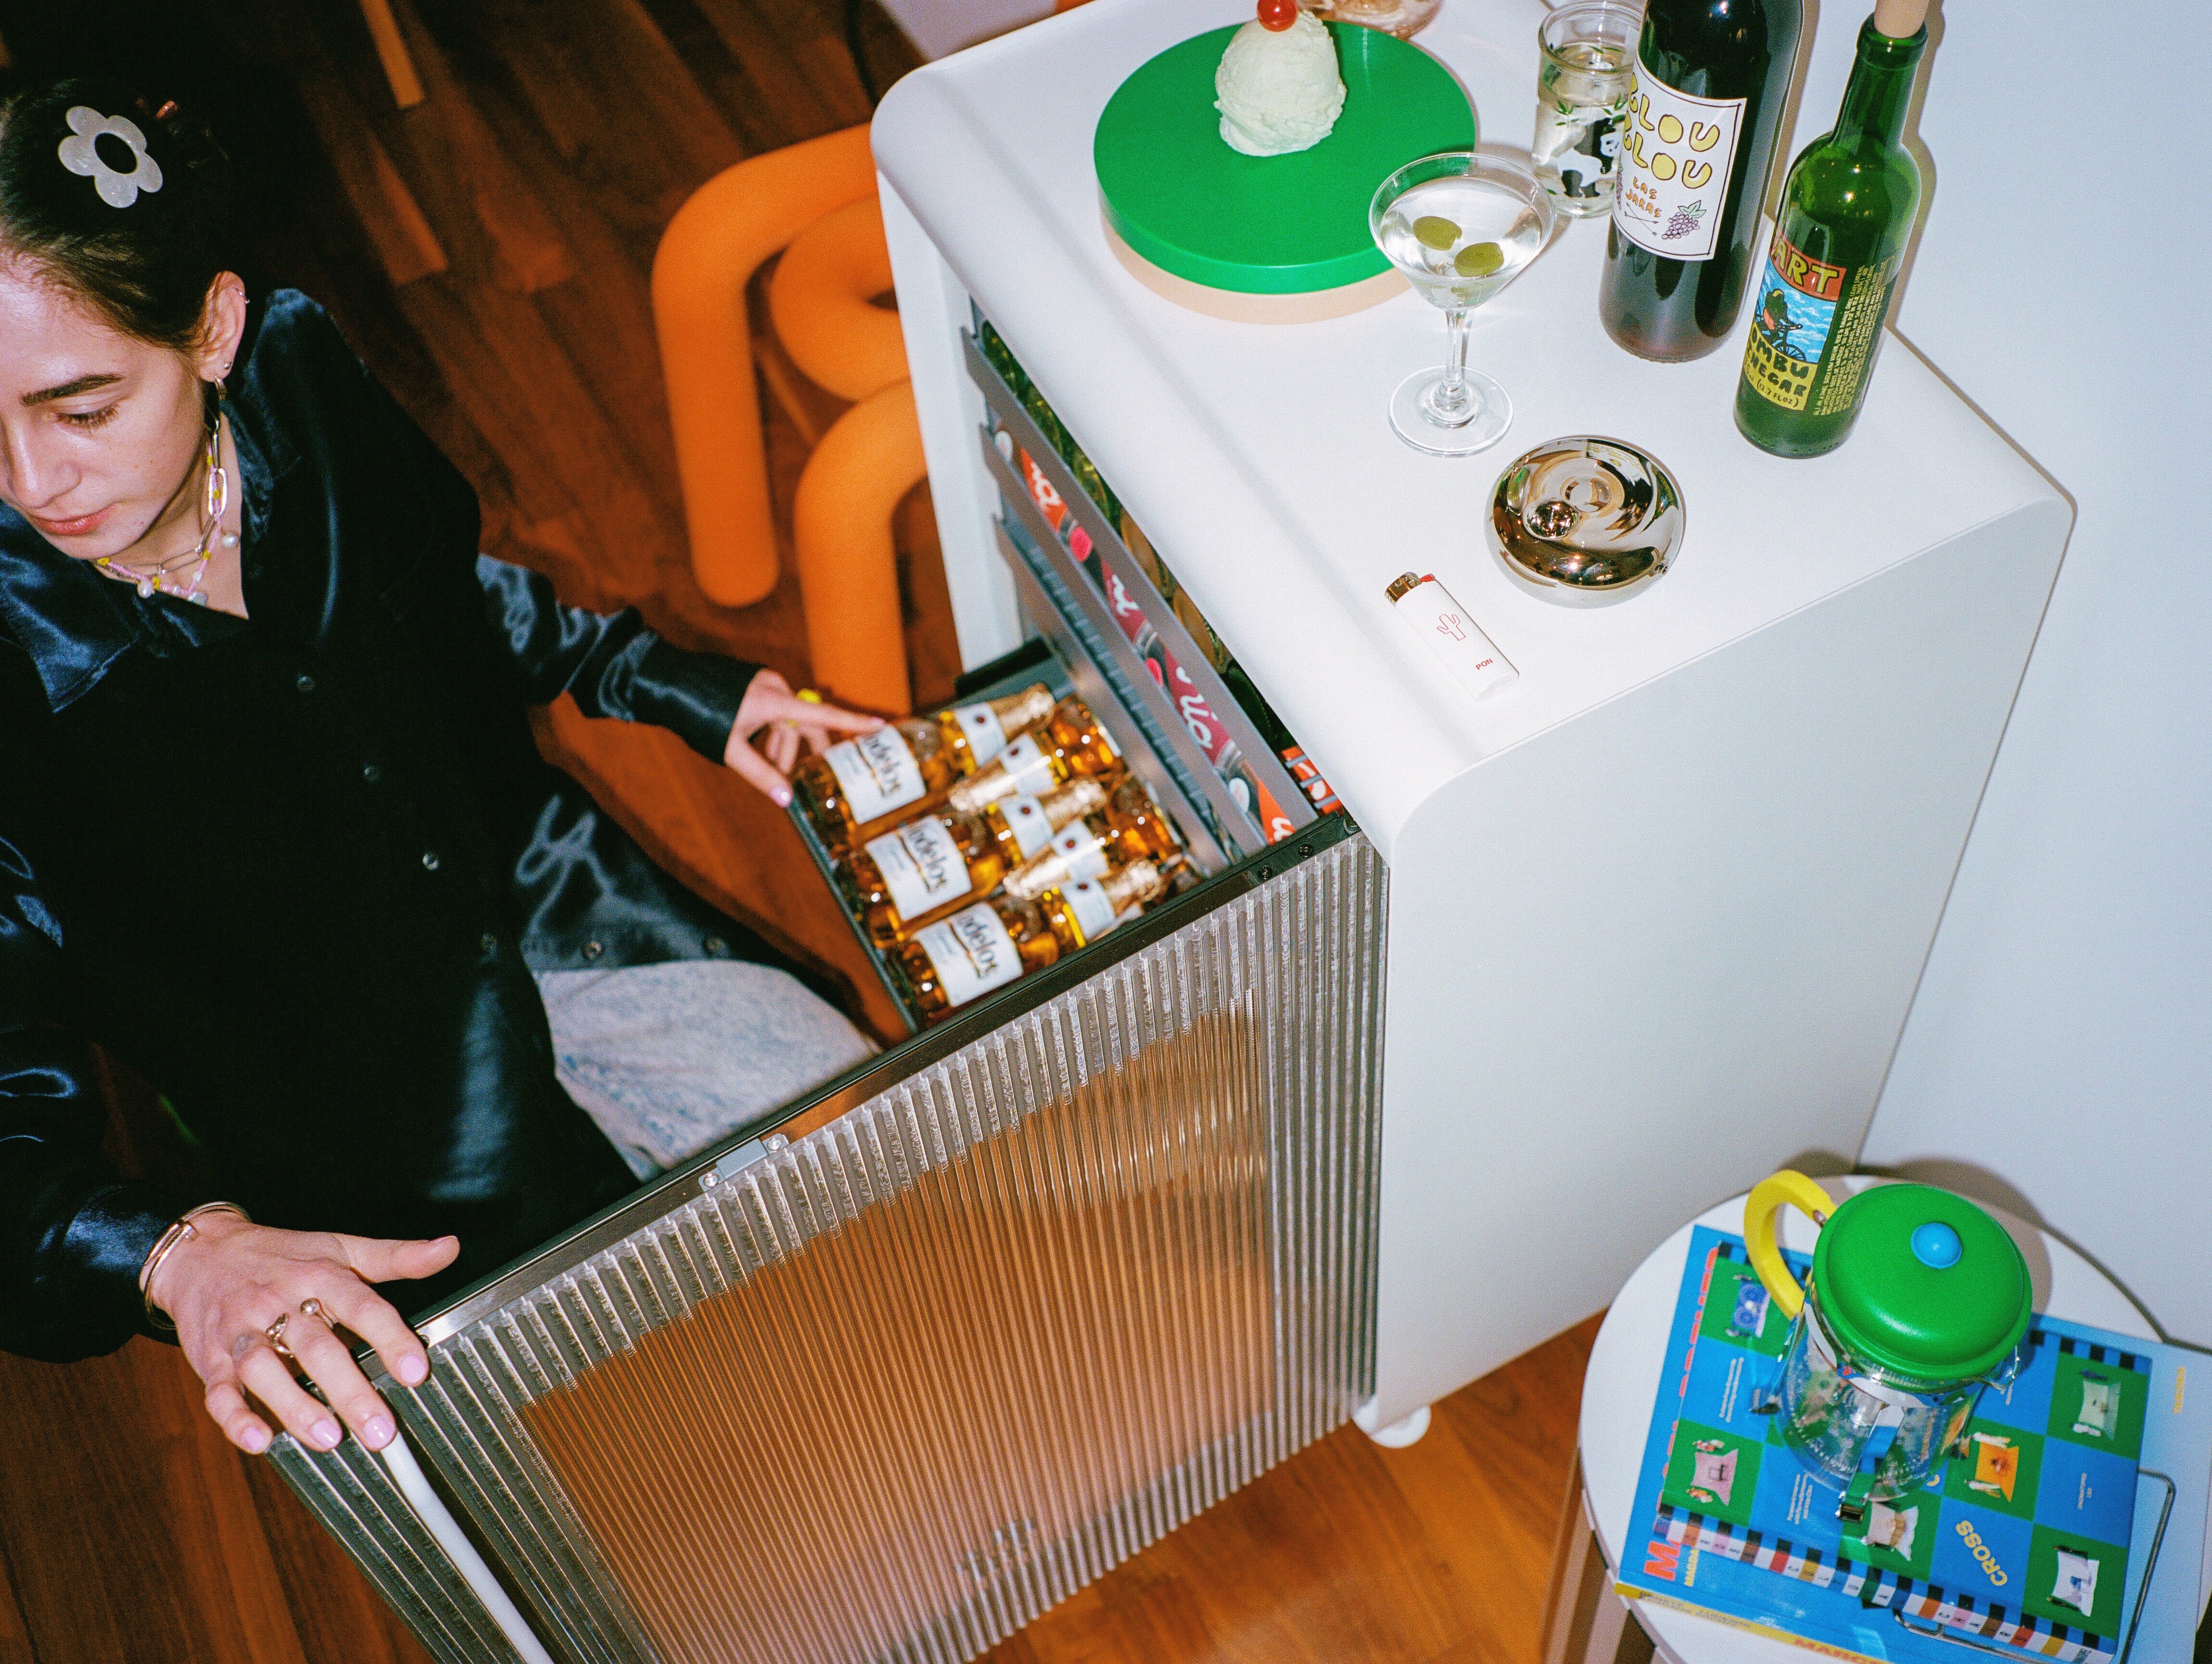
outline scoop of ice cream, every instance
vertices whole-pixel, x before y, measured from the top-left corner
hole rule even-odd
[[[1231,40],[1215,76],[1221,138],[1237,150],[1253,156],[1282,155],[1310,148],[1328,135],[1342,107],[1346,92],[1339,73],[1334,42],[1325,25],[1301,10],[1289,28],[1273,31],[1256,21],[1241,26]]]

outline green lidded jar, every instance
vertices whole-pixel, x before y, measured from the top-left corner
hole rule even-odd
[[[1870,1508],[1939,1481],[1942,1462],[1964,1434],[1984,1386],[2008,1381],[2033,1316],[2033,1288],[2026,1260],[2005,1229],[1972,1202],[1929,1185],[1875,1186],[1838,1203],[1810,1179],[1786,1169],[1762,1181],[1746,1201],[1745,1238],[1749,1258],[1772,1302],[1795,1321],[1781,1360],[1776,1388],[1781,1440],[1841,1491],[1836,1512],[1850,1527],[1865,1524]],[[1801,1288],[1778,1248],[1776,1218],[1785,1203],[1821,1223],[1808,1282]]]
[[[1944,1385],[1984,1378],[2002,1365],[2024,1338],[2030,1319],[2032,1294],[2027,1263],[2009,1236],[1983,1209],[1950,1193],[1919,1184],[1896,1184],[1863,1190],[1838,1207],[1816,1241],[1813,1273],[1815,1303],[1838,1345],[1882,1371],[1916,1382]]]

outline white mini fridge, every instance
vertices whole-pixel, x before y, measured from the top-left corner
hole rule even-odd
[[[1858,432],[1829,458],[1785,463],[1745,444],[1729,415],[1740,344],[1685,367],[1642,363],[1610,345],[1595,318],[1604,222],[1575,223],[1475,322],[1472,356],[1516,401],[1504,441],[1471,459],[1420,456],[1388,427],[1389,392],[1443,349],[1441,317],[1411,293],[1325,323],[1241,325],[1184,310],[1133,279],[1109,248],[1090,152],[1093,124],[1114,88],[1165,44],[1249,15],[1242,0],[1101,0],[913,73],[886,96],[873,131],[905,334],[970,695],[1042,678],[1083,695],[1188,839],[1199,884],[1047,971],[1020,979],[423,1317],[434,1378],[415,1390],[386,1381],[411,1456],[276,1447],[280,1466],[441,1659],[819,1661],[966,1659],[1268,1465],[1350,1418],[1382,1429],[1601,1308],[1645,1253],[1684,1220],[1784,1163],[1846,1168],[1858,1152],[2055,576],[2070,519],[2066,501],[1901,343],[1887,343]],[[1524,449],[1568,434],[1611,434],[1657,456],[1680,484],[1686,529],[1670,570],[1610,606],[1563,607],[1509,576],[1482,533],[1498,473]],[[1421,40],[1468,88],[1490,138],[1520,143],[1534,88],[1536,5],[1450,3]],[[1434,574],[1519,672],[1478,701],[1384,597],[1407,571]]]

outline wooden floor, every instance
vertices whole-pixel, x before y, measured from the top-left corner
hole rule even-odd
[[[1339,1430],[1067,1600],[988,1655],[991,1664],[1534,1664],[1549,1563],[1572,1463],[1582,1378],[1599,1321],[1595,1317],[1435,1405],[1430,1432],[1407,1449],[1385,1450],[1348,1425]]]
[[[428,98],[398,112],[355,0],[0,0],[0,41],[20,66],[110,71],[209,113],[240,163],[259,278],[299,285],[326,303],[373,368],[479,489],[488,550],[544,569],[572,603],[635,605],[676,641],[752,657],[808,680],[795,584],[744,612],[715,608],[691,584],[647,300],[649,263],[662,227],[698,184],[741,158],[867,119],[872,103],[835,0],[394,0]],[[1446,1400],[1422,1444],[1385,1453],[1347,1429],[1287,1463],[1002,1645],[1000,1664],[1103,1664],[1116,1661],[1529,1660],[1590,1331],[1586,1325]],[[0,1357],[0,1664],[134,1660],[397,1664],[422,1651],[266,1466],[230,1451],[198,1410],[197,1386],[173,1350],[139,1340],[112,1357],[59,1368]],[[888,1037],[896,1023],[781,814],[661,733],[589,722],[557,706],[540,726],[543,744],[702,893],[854,984],[869,1017]],[[916,699],[943,699],[957,666],[926,501],[901,516]],[[812,427],[836,407],[805,392],[767,404],[773,477],[784,515]],[[871,5],[857,28],[866,80],[877,88],[912,64],[909,49]],[[184,1157],[137,1111],[110,1140],[118,1161],[155,1171]]]

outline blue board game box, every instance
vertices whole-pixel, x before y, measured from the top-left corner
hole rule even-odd
[[[1750,1266],[1741,1239],[1698,1226],[1693,1232],[1618,1581],[1622,1594],[1682,1606],[1839,1658],[1959,1662],[1976,1650],[2078,1664],[2113,1664],[2124,1655],[2175,1487],[2148,1467],[2161,1444],[2203,1437],[2202,1414],[2184,1417],[2186,1353],[2039,1315],[2032,1322],[2021,1369],[2007,1390],[1986,1389],[1960,1442],[1925,1489],[1870,1507],[1856,1524],[1838,1518],[1839,1488],[1780,1442],[1776,1384],[1790,1324]],[[1810,1260],[1786,1255],[1802,1280]]]

